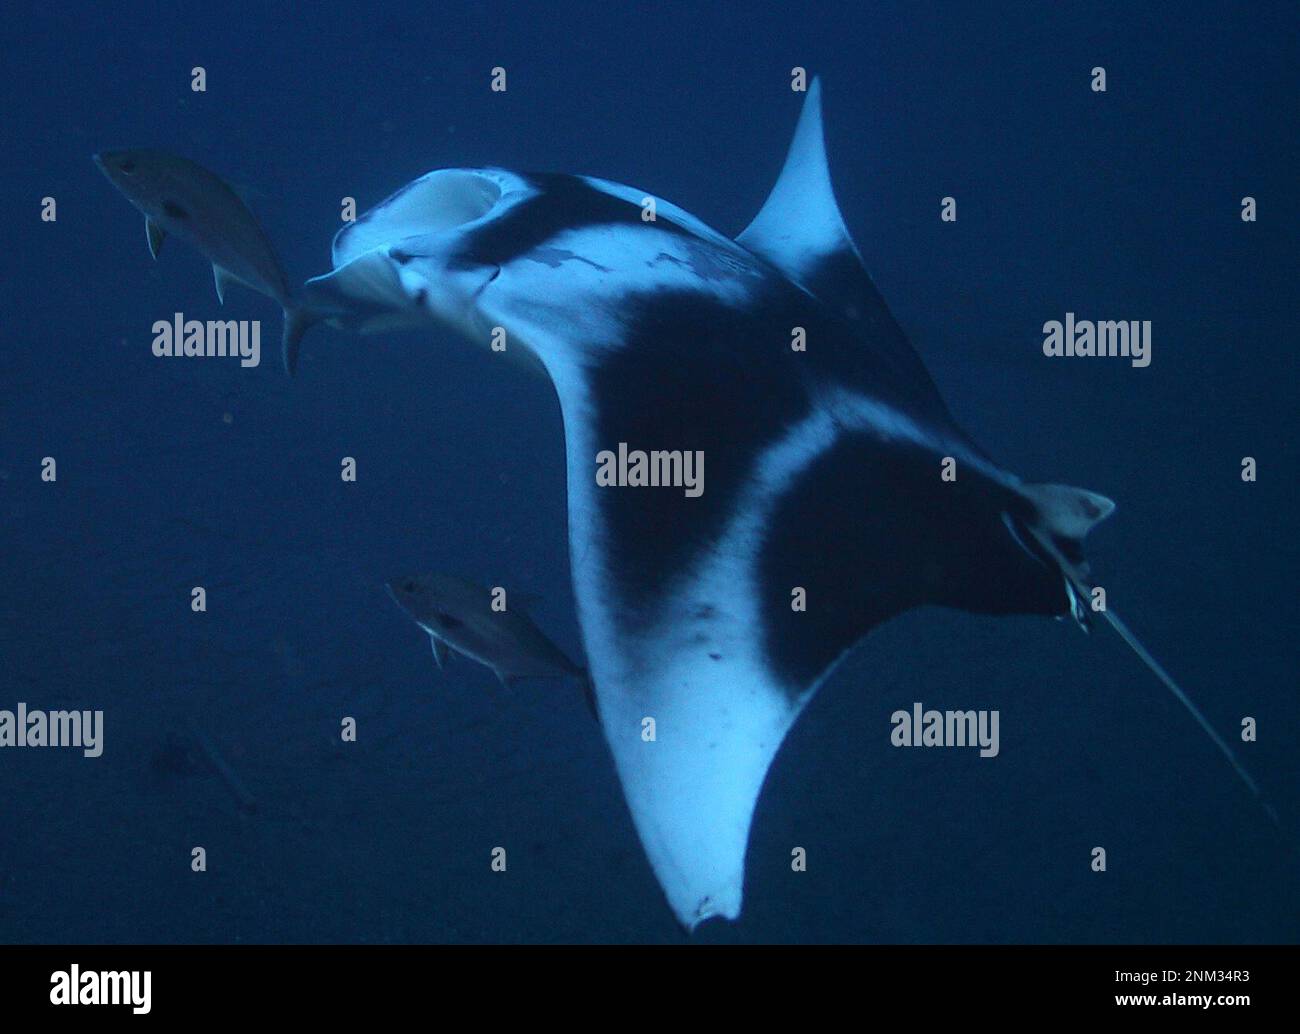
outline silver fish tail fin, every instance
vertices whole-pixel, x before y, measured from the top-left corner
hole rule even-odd
[[[299,303],[288,303],[284,307],[284,322],[282,340],[282,355],[286,372],[291,376],[296,372],[301,339],[307,330],[322,319],[321,315]]]

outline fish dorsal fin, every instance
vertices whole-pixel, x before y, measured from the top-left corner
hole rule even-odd
[[[444,667],[448,654],[448,649],[444,642],[436,636],[430,634],[430,638],[432,653],[437,666],[440,670]]]
[[[224,295],[228,286],[232,283],[238,283],[237,278],[220,266],[214,263],[213,267],[214,279],[216,291],[220,304],[224,304]]]
[[[824,139],[820,81],[815,78],[808,89],[784,166],[762,209],[736,240],[835,308],[857,303],[863,287],[875,294],[858,252],[849,235],[833,193]]]

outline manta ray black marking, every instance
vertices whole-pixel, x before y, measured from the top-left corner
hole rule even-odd
[[[959,428],[862,265],[833,198],[824,149],[818,84],[812,84],[778,185],[753,223],[734,241],[660,198],[649,222],[642,191],[587,177],[454,169],[424,175],[336,236],[333,272],[306,285],[311,307],[363,333],[406,324],[448,326],[486,347],[496,326],[543,365],[558,395],[565,425],[572,571],[580,622],[605,733],[640,837],[675,914],[690,928],[711,914],[735,918],[741,909],[744,858],[753,810],[770,762],[804,706],[849,648],[872,629],[908,608],[932,603],[980,613],[1087,616],[1088,580],[1081,540],[1114,506],[1102,496],[1061,485],[1027,483],[995,463]],[[704,451],[707,473],[704,495],[689,499],[679,489],[598,487],[595,455],[622,442],[639,449]],[[1257,794],[1227,745],[1111,612],[1105,615],[1189,708]],[[790,608],[794,587],[807,590],[807,612]],[[957,463],[956,482],[940,478],[945,456]],[[805,328],[807,350],[790,348],[794,327]],[[642,738],[645,718],[656,721],[653,741]]]

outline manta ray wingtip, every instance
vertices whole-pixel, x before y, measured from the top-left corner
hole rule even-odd
[[[688,898],[684,901],[675,896],[669,888],[665,887],[671,909],[679,927],[685,935],[691,936],[707,921],[715,919],[734,921],[738,919],[742,910],[742,887],[737,883],[716,894]]]

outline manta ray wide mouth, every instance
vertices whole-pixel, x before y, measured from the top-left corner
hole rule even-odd
[[[338,267],[374,248],[411,238],[442,234],[457,230],[488,216],[503,198],[504,186],[500,179],[483,171],[464,169],[445,169],[431,172],[407,185],[373,210],[341,230],[334,240],[333,263]]]
[[[490,212],[501,198],[502,188],[494,179],[473,171],[450,169],[430,173],[400,195],[394,215],[409,218],[428,232],[454,229],[479,219]]]

